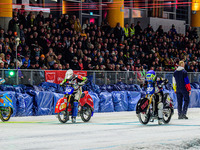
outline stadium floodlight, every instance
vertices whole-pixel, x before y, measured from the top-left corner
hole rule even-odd
[[[11,77],[15,75],[15,72],[13,71],[9,71],[9,74]]]

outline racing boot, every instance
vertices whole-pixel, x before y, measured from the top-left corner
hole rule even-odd
[[[76,117],[72,117],[72,123],[76,123]]]
[[[72,116],[72,123],[76,123],[76,118],[78,114],[78,104],[80,104],[76,101],[73,102]]]
[[[158,124],[161,125],[163,123],[162,118],[158,118]]]
[[[163,103],[161,101],[158,105],[158,124],[161,125],[163,121],[162,122],[163,114]]]

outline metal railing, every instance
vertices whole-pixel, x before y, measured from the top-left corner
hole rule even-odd
[[[143,83],[144,79],[144,75],[139,71],[87,71],[88,76],[90,76],[95,84],[99,85],[108,84],[114,84],[118,82],[122,82],[128,84],[139,84]],[[37,85],[41,83],[46,81],[45,78],[45,70],[30,70],[24,69],[26,70],[18,69],[20,70],[2,69],[4,70],[0,70],[0,77],[5,79],[6,80],[6,84],[18,85],[19,84],[26,84]],[[188,75],[190,82],[200,82],[200,72],[191,72],[193,73],[188,73]],[[168,79],[171,84],[172,82],[173,72],[156,72],[157,76],[159,76]]]

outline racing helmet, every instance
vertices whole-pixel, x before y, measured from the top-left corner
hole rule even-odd
[[[65,79],[67,80],[71,80],[73,78],[74,74],[72,69],[71,69],[67,70],[67,71],[65,75]]]
[[[156,79],[156,74],[154,70],[149,70],[146,74],[146,81],[149,82],[154,82]]]

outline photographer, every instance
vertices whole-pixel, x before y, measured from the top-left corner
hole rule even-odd
[[[52,69],[56,59],[57,59],[57,57],[53,51],[53,50],[54,49],[50,48],[48,53],[46,54],[47,64],[48,69]]]

